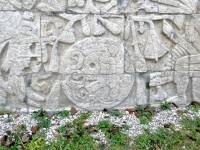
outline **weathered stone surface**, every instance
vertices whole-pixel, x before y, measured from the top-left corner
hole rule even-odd
[[[34,0],[30,1],[20,0],[0,0],[0,65],[1,69],[0,78],[0,104],[5,104],[12,110],[19,107],[23,111],[32,111],[41,107],[50,110],[66,109],[72,107],[86,109],[96,109],[113,108],[122,109],[135,107],[137,105],[143,105],[150,104],[158,106],[165,101],[171,101],[179,105],[186,105],[192,101],[199,101],[200,79],[199,80],[200,66],[200,2],[196,0],[78,0]]]
[[[1,21],[0,19],[1,34],[0,41],[1,63],[1,68],[2,74],[17,75],[24,75],[25,73],[29,73],[38,72],[42,66],[41,61],[41,55],[40,32],[40,15],[41,14],[28,11],[21,12],[5,11],[0,11]]]
[[[88,1],[82,0],[68,0],[67,4],[67,8],[72,11],[78,13],[84,13],[89,14],[87,13],[99,14],[114,13],[115,15],[118,11],[118,0],[86,0]]]
[[[76,73],[81,74],[122,74],[124,71],[124,51],[123,40],[124,18],[119,15],[112,16],[108,15],[108,16],[85,14],[81,15],[63,14],[59,14],[55,16],[42,16],[41,23],[41,33],[42,57],[42,61],[44,65],[44,71],[57,73],[64,74],[72,74]],[[102,24],[97,23],[99,20]]]
[[[171,25],[174,20],[179,17],[182,19],[184,17],[177,15],[178,16],[164,15],[151,15],[139,16],[131,15],[127,17],[125,31],[125,44],[127,51],[125,63],[125,68],[126,72],[134,72],[143,73],[148,71],[163,70],[171,70],[171,55],[172,41],[169,40],[165,35],[163,25],[165,21],[170,25]],[[182,20],[178,22],[180,27],[181,26],[183,21]],[[169,24],[167,21],[171,22]]]
[[[134,83],[134,79],[131,75],[127,75],[123,74],[124,75],[67,75],[63,81],[62,84],[62,88],[64,92],[64,93],[69,99],[71,101],[77,105],[82,108],[91,109],[99,109],[110,108],[118,105],[125,100],[128,96],[131,90]]]
[[[198,86],[198,82],[200,81],[198,76],[199,72],[187,71],[168,71],[166,72],[157,72],[150,74],[150,88],[151,86],[150,93],[150,102],[154,105],[159,105],[160,103],[165,101],[172,102],[179,106],[183,106],[187,105],[192,101],[199,101],[199,95],[197,91],[195,90],[199,89]]]
[[[32,11],[39,11],[47,13],[51,13],[53,11],[65,11],[67,6],[67,0],[1,0],[0,3],[0,10],[15,10]]]
[[[199,8],[199,1],[197,0],[124,0],[119,2],[121,3],[120,7],[119,7],[121,12],[128,13],[133,13],[137,14],[138,12],[143,11],[146,13],[150,13],[167,14],[189,14],[197,13]]]
[[[52,75],[38,75],[30,74],[26,76],[19,75],[19,76],[15,75],[9,76],[2,76],[0,77],[1,83],[1,104],[5,104],[9,106],[12,109],[21,108],[25,108],[30,107],[31,109],[33,108],[37,108],[44,107],[48,108],[51,103],[50,104],[48,103],[53,101],[53,105],[56,105],[56,100],[60,100],[56,97],[59,97],[60,90],[59,88],[57,76],[53,77]],[[53,99],[52,97],[53,94]]]

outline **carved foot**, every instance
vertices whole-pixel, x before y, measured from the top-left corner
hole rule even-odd
[[[163,90],[161,86],[157,86],[156,89],[157,87],[157,94],[155,96],[155,100],[158,101],[164,101],[167,97],[167,93]]]
[[[175,96],[171,97],[166,100],[168,102],[172,102],[176,104],[178,106],[186,106],[190,103],[186,101],[188,100],[187,99],[185,94],[183,95]]]
[[[41,107],[41,105],[35,102],[31,99],[29,98],[27,102],[27,104],[34,107],[39,108]]]

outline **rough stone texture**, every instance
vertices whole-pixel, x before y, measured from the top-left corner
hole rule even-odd
[[[200,102],[200,13],[200,0],[58,0],[0,0],[0,64],[1,68],[0,85],[0,104],[6,104],[8,109],[22,108],[23,111],[32,111],[38,108],[43,107],[48,110],[56,110],[65,108],[76,107],[91,110],[98,110],[106,108],[113,108],[122,109],[139,105],[151,104],[156,106],[165,101],[171,101],[179,105],[186,105],[194,100]]]

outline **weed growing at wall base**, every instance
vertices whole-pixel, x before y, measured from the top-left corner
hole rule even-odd
[[[169,110],[171,107],[171,102],[163,102],[165,103],[161,103],[160,108],[162,110]]]

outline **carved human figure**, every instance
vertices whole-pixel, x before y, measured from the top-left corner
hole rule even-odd
[[[38,34],[38,30],[34,24],[31,20],[33,19],[33,14],[29,12],[24,12],[23,19],[24,20],[20,20],[20,25],[18,28],[18,35],[17,33],[15,37],[13,37],[9,45],[9,47],[7,55],[1,68],[7,72],[10,68],[10,75],[20,75],[22,72],[24,68],[29,67],[31,58],[35,57],[39,60],[37,61],[41,61],[39,37],[37,34]],[[33,43],[37,44],[36,45],[35,51],[36,52],[32,53],[30,48]]]
[[[198,27],[199,23],[198,21],[195,26],[191,25],[192,24],[194,20],[191,23],[187,22],[186,25],[186,40],[179,34],[174,30],[174,28],[165,21],[163,23],[163,31],[175,44],[175,46],[172,52],[172,59],[171,64],[174,70],[175,70],[174,73],[168,74],[170,75],[166,78],[166,77],[163,78],[161,73],[157,79],[157,82],[160,77],[160,80],[165,82],[163,82],[153,85],[152,83],[152,86],[165,84],[173,81],[176,84],[177,94],[174,96],[167,98],[166,101],[170,101],[175,103],[178,105],[186,105],[190,102],[187,100],[186,93],[189,83],[189,79],[192,78],[192,92],[193,98],[195,101],[199,101],[199,95],[196,90],[200,88],[198,84],[200,81],[199,75],[200,67],[200,63],[199,59],[200,55],[196,48],[192,46],[190,42],[194,42],[194,30],[197,25]],[[164,79],[169,79],[167,80],[164,81]]]
[[[186,93],[189,83],[190,76],[192,79],[192,92],[193,98],[195,101],[199,101],[199,96],[196,91],[196,90],[200,88],[198,84],[200,81],[200,79],[198,73],[200,70],[200,65],[198,59],[195,58],[199,58],[200,54],[196,55],[193,55],[181,57],[182,58],[177,59],[175,68],[174,77],[174,83],[176,83],[177,95],[172,97],[170,97],[166,100],[176,103],[178,105],[186,105],[190,102],[187,100]],[[192,70],[195,68],[195,71]]]
[[[31,58],[37,58],[37,62],[41,62],[40,46],[37,26],[33,23],[34,16],[31,12],[27,12],[25,11],[22,17],[14,18],[15,19],[19,22],[20,22],[18,27],[16,27],[17,32],[16,33],[11,39],[9,43],[9,46],[7,54],[5,59],[2,65],[2,70],[6,71],[4,72],[9,72],[10,77],[9,75],[8,81],[4,81],[7,86],[7,89],[11,89],[12,92],[10,92],[18,97],[18,99],[24,102],[29,105],[36,107],[40,107],[40,105],[34,101],[44,101],[44,98],[32,92],[26,88],[27,83],[26,83],[24,78],[25,68],[32,67],[30,66],[31,62]],[[31,47],[34,42],[36,46],[33,53],[30,47]],[[35,72],[34,66],[33,65],[32,68]],[[38,71],[40,67],[37,66]]]

